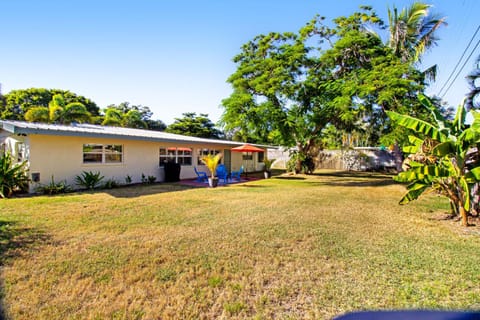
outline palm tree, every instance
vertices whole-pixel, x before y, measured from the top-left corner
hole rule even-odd
[[[64,124],[69,124],[73,122],[77,122],[81,123],[90,121],[91,116],[84,104],[77,102],[72,102],[66,105],[64,97],[60,94],[57,94],[52,97],[48,107],[34,107],[29,109],[25,114],[25,120],[32,122],[40,122]]]
[[[393,51],[396,56],[400,58],[402,62],[406,63],[415,64],[421,62],[421,56],[430,48],[435,45],[437,41],[436,32],[442,25],[446,25],[445,17],[440,17],[430,12],[431,5],[420,2],[415,2],[405,9],[404,7],[400,13],[394,5],[392,10],[388,9],[389,28],[390,34],[388,45]],[[433,65],[422,72],[425,80],[435,81],[437,70],[437,65]],[[403,161],[403,157],[397,142],[394,146],[394,154],[397,171],[401,171],[401,165]]]
[[[142,118],[142,114],[137,110],[130,110],[125,113],[117,108],[112,107],[105,110],[105,116],[102,125],[115,126],[125,127],[132,128],[139,128],[144,129],[149,128],[147,124]]]
[[[445,17],[440,17],[431,13],[430,10],[431,5],[419,2],[415,2],[409,7],[404,9],[399,13],[395,5],[392,10],[388,9],[389,26],[390,34],[389,45],[397,56],[401,58],[403,62],[410,62],[415,63],[420,61],[423,54],[430,48],[435,45],[437,41],[436,32],[441,26],[446,24]]]

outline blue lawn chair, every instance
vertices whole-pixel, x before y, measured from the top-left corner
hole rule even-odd
[[[231,174],[231,178],[232,180],[235,179],[239,181],[241,180],[241,174],[243,173],[244,169],[244,168],[242,165],[238,171],[232,171]]]
[[[197,177],[196,181],[199,182],[206,182],[208,181],[208,177],[206,172],[198,171],[196,167],[194,167],[194,170],[197,175]]]
[[[216,170],[216,174],[218,178],[219,179],[223,179],[225,184],[229,183],[228,182],[228,173],[225,166],[223,164],[219,164],[221,165],[218,165]]]

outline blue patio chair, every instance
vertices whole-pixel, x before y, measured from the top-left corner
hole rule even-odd
[[[194,167],[194,170],[197,176],[196,182],[206,182],[208,181],[208,177],[206,172],[198,171],[196,167]]]
[[[231,178],[232,180],[235,179],[239,181],[241,180],[241,174],[243,173],[244,169],[243,164],[238,171],[232,171],[231,174]]]
[[[216,170],[216,174],[218,178],[219,179],[223,179],[225,184],[229,183],[228,182],[228,173],[225,166],[223,164],[219,164],[221,165],[218,165]]]

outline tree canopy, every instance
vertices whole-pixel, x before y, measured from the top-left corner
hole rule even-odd
[[[33,122],[41,122],[63,124],[69,124],[73,122],[83,123],[91,121],[91,115],[83,104],[79,102],[73,102],[66,104],[65,100],[62,94],[55,94],[47,107],[37,106],[39,107],[30,107],[24,116],[26,121]]]
[[[197,116],[197,114],[193,112],[188,113],[183,113],[183,118],[175,118],[175,122],[168,126],[165,131],[171,133],[179,134],[204,138],[210,138],[217,139],[222,136],[221,131],[215,128],[215,124],[208,118],[208,114],[204,114],[202,113]]]
[[[113,104],[108,106],[104,111],[104,115],[102,125],[116,126],[145,129],[149,127],[147,122],[153,114],[149,108],[144,106],[138,105],[132,105],[128,102],[124,102],[116,106]]]
[[[422,112],[416,96],[425,89],[425,75],[415,68],[415,63],[406,63],[389,43],[384,43],[378,33],[385,30],[384,23],[371,7],[364,7],[347,17],[339,17],[333,20],[334,27],[325,26],[323,17],[317,16],[297,32],[273,33],[258,36],[241,47],[241,52],[233,59],[238,69],[226,80],[233,86],[233,93],[221,102],[225,110],[220,121],[227,134],[236,140],[278,144],[295,147],[298,152],[297,170],[301,169],[301,161],[306,158],[315,145],[319,144],[326,128],[350,132],[357,131],[367,136],[371,144],[378,144],[381,136],[393,131],[384,110],[393,110],[410,113]]]
[[[55,95],[61,95],[65,106],[66,106],[72,103],[79,103],[85,106],[87,112],[92,116],[98,116],[100,111],[99,107],[91,100],[89,99],[66,90],[38,88],[31,88],[27,89],[13,90],[3,96],[3,99],[0,99],[0,119],[19,120],[25,120],[25,115],[29,109],[37,107],[49,108],[49,105]]]
[[[38,122],[68,124],[72,122],[90,123],[138,128],[147,128],[153,130],[161,131],[165,130],[166,126],[161,120],[155,120],[151,118],[153,114],[149,107],[140,105],[132,105],[128,102],[123,102],[118,105],[113,104],[108,106],[101,114],[99,107],[93,101],[89,99],[66,90],[38,88],[31,88],[27,89],[14,90],[5,95],[0,97],[0,119],[17,120],[26,120],[32,122]]]

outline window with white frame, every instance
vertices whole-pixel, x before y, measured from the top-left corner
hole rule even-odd
[[[83,144],[83,163],[88,164],[98,163],[103,164],[108,164],[123,163],[123,145],[107,144]]]
[[[253,160],[253,153],[243,153],[242,156],[242,160],[246,161],[250,161]]]
[[[193,149],[186,147],[160,147],[159,152],[159,166],[162,167],[167,162],[172,162],[177,163],[184,166],[192,166]]]
[[[17,157],[17,162],[21,162],[25,160],[26,160],[26,147],[24,143],[22,142],[16,142],[15,145],[15,150]]]
[[[217,149],[212,149],[204,148],[202,149],[197,149],[197,163],[198,165],[202,165],[204,164],[201,160],[202,157],[210,154],[215,155],[221,152]]]

